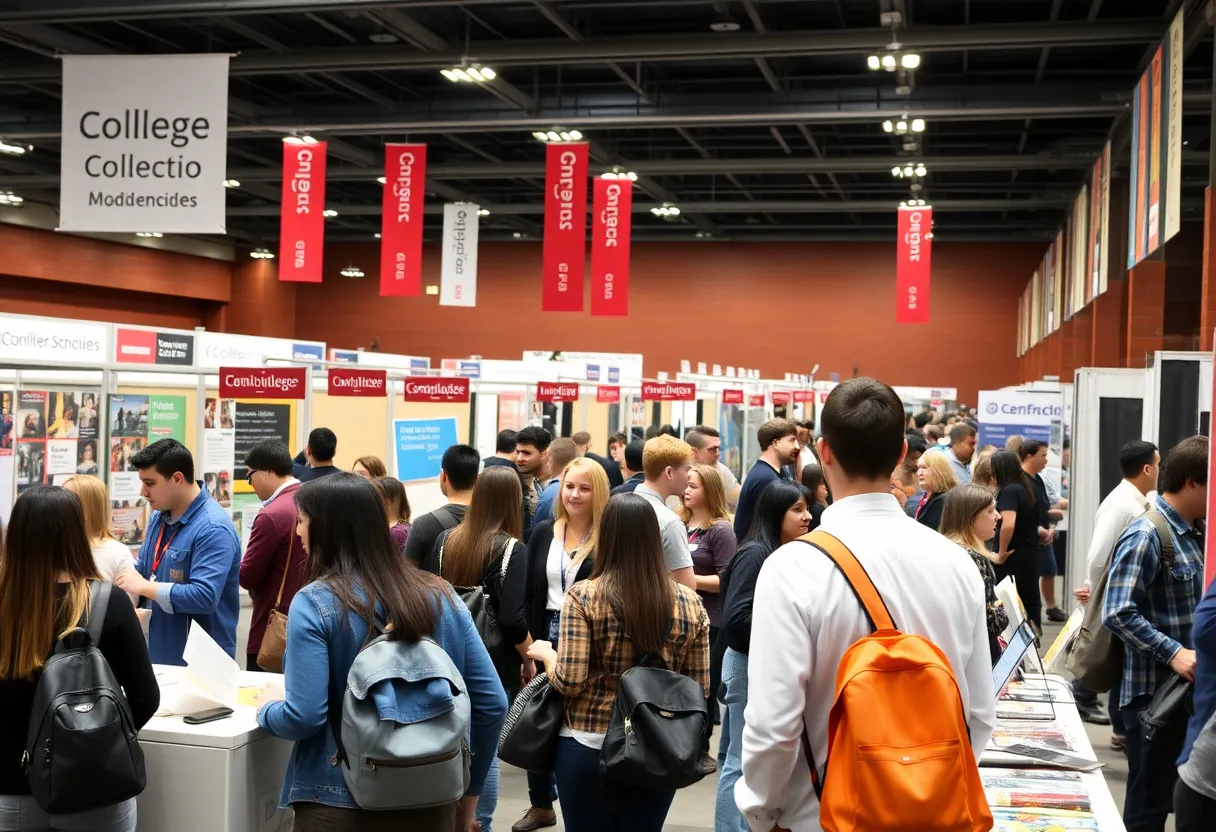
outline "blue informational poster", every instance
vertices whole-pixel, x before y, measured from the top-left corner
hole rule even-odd
[[[440,473],[442,457],[447,448],[458,443],[455,417],[436,419],[398,419],[393,421],[395,445],[396,477],[403,482],[437,479]]]
[[[979,446],[994,445],[1003,449],[1008,438],[1015,435],[1048,443],[1052,435],[1053,423],[1058,429],[1064,418],[1063,394],[1055,392],[1001,390],[997,391],[980,391],[978,407],[979,425]]]

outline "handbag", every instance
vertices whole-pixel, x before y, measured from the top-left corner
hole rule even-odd
[[[256,660],[258,667],[267,672],[282,673],[287,640],[287,615],[280,610],[281,602],[291,565],[291,552],[289,548],[283,576],[274,605],[271,609]]]
[[[541,672],[517,695],[504,721],[498,747],[498,757],[502,761],[528,771],[549,772],[554,768],[558,740],[564,717],[565,698],[552,687],[545,672]]]
[[[1175,736],[1185,734],[1190,718],[1193,713],[1193,684],[1177,674],[1171,672],[1169,678],[1159,686],[1148,706],[1140,715],[1145,727],[1145,739],[1151,742],[1155,736]]]
[[[708,716],[704,689],[695,680],[667,669],[664,660],[656,653],[645,653],[620,678],[612,713],[600,756],[600,771],[615,785],[654,789],[680,789],[696,783],[715,770],[711,760],[702,751],[701,743]]]
[[[484,577],[482,584],[474,587],[453,587],[468,609],[483,643],[492,659],[500,656],[504,648],[504,642],[498,621],[498,612],[492,604]],[[505,579],[513,550],[518,542],[514,537],[508,537],[503,553],[498,560],[501,564],[499,571],[500,581]],[[442,578],[443,570],[443,556],[445,539],[441,539],[439,544],[438,559],[438,573]]]

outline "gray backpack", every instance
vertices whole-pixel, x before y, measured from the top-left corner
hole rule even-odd
[[[470,752],[467,742],[471,710],[470,699],[463,678],[449,656],[433,639],[425,638],[414,644],[388,638],[378,621],[375,626],[380,635],[360,650],[348,674],[339,720],[330,709],[330,725],[335,737],[342,774],[356,804],[366,810],[406,810],[451,804],[464,796],[470,781]],[[409,701],[406,708],[397,708],[402,699]]]

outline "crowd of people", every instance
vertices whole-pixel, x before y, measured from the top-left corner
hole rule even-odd
[[[92,583],[113,583],[96,644],[122,688],[136,730],[156,712],[160,695],[151,665],[179,664],[193,623],[236,659],[240,586],[249,591],[253,607],[244,665],[283,676],[259,695],[258,724],[294,744],[279,803],[294,810],[295,830],[492,831],[499,790],[498,740],[528,715],[538,685],[559,704],[546,765],[527,772],[529,806],[511,832],[555,827],[558,802],[570,832],[660,832],[678,787],[717,770],[714,830],[817,830],[842,804],[824,782],[829,764],[848,782],[833,710],[840,667],[886,618],[905,635],[929,640],[943,659],[965,735],[948,748],[962,785],[938,778],[926,788],[960,801],[996,721],[991,669],[1010,619],[993,587],[1011,576],[1032,627],[1063,618],[1055,591],[1062,564],[1068,479],[1043,478],[1049,451],[1041,440],[1012,437],[1005,448],[979,447],[970,413],[907,415],[898,395],[882,382],[859,377],[838,385],[822,408],[818,425],[778,418],[759,426],[759,456],[741,481],[721,461],[721,435],[712,427],[658,428],[645,440],[614,434],[600,456],[587,433],[555,438],[540,426],[499,432],[490,458],[461,443],[445,449],[439,479],[444,505],[413,518],[406,489],[376,456],[360,457],[348,472],[334,465],[338,437],[325,427],[313,430],[300,457],[278,441],[260,442],[242,460],[247,482],[262,502],[243,552],[230,517],[198,484],[191,451],[173,439],[158,440],[131,457],[153,515],[137,557],[109,535],[109,496],[102,481],[88,474],[22,492],[14,507],[0,560],[0,701],[11,715],[0,735],[0,829],[135,829],[136,805],[131,796],[59,818],[37,804],[21,764],[40,673],[64,632],[90,624]],[[1197,526],[1206,514],[1208,443],[1199,435],[1175,445],[1165,461],[1149,442],[1129,442],[1121,457],[1124,479],[1100,507],[1080,602],[1101,605],[1102,621],[1122,647],[1120,680],[1109,691],[1113,738],[1128,754],[1127,828],[1159,831],[1172,810],[1181,832],[1208,828],[1216,794],[1216,589],[1202,599],[1202,545]],[[455,731],[464,756],[378,762],[403,784],[369,806],[364,758],[346,757],[355,740],[422,722],[435,737]],[[695,727],[691,742],[646,747],[654,729],[623,701],[631,671],[654,666],[694,687],[698,700],[670,723]],[[688,779],[622,780],[613,735],[623,725],[658,772],[674,754]],[[1193,683],[1193,713],[1166,736],[1142,715],[1174,677]],[[361,728],[346,689],[376,644],[396,650],[394,661],[364,683],[377,720]],[[867,776],[861,787],[892,793],[942,754]],[[409,779],[412,766],[456,766],[455,786]],[[1106,721],[1095,692],[1077,680],[1073,693],[1086,720]],[[930,828],[909,804],[906,828]],[[716,758],[710,758],[712,733],[721,724]]]

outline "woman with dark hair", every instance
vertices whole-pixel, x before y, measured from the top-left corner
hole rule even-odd
[[[695,591],[674,582],[665,562],[655,512],[643,496],[624,494],[611,498],[604,513],[592,578],[574,585],[566,595],[561,617],[561,635],[557,651],[548,641],[534,641],[530,654],[544,664],[553,688],[567,698],[554,767],[567,831],[574,832],[661,832],[675,792],[669,789],[619,788],[608,782],[600,769],[600,753],[609,724],[621,675],[648,652],[660,655],[667,669],[687,676],[708,688],[708,617]]]
[[[1041,602],[1038,582],[1039,512],[1032,482],[1021,466],[1017,454],[1011,451],[999,451],[991,456],[993,475],[997,488],[996,506],[1001,518],[997,533],[997,548],[994,557],[996,579],[998,583],[1007,576],[1013,576],[1019,597],[1029,619],[1038,632],[1041,626]]]
[[[800,477],[801,484],[811,493],[809,508],[811,515],[809,531],[815,530],[819,525],[821,517],[828,504],[828,490],[821,466],[815,463],[803,465]]]
[[[135,832],[137,817],[135,797],[111,806],[69,815],[48,815],[35,803],[22,763],[37,683],[60,635],[77,625],[87,626],[90,614],[90,583],[99,580],[79,498],[61,487],[36,486],[23,493],[14,504],[0,562],[0,707],[5,715],[0,726],[0,831],[89,829],[101,832]],[[142,728],[159,707],[160,693],[139,621],[127,595],[116,589],[110,592],[97,645],[124,691],[136,729]]]
[[[727,706],[722,721],[718,758],[719,772],[715,818],[715,832],[748,832],[748,825],[735,803],[734,788],[742,773],[742,737],[747,699],[747,666],[752,620],[752,604],[759,572],[765,560],[778,548],[808,533],[811,520],[810,506],[814,500],[812,492],[803,485],[783,480],[775,480],[762,491],[757,501],[749,533],[739,548],[723,581],[724,606],[721,637],[727,645],[722,668],[723,700]]]
[[[955,487],[946,495],[938,532],[963,547],[972,558],[984,583],[990,652],[994,664],[1002,652],[998,638],[1008,625],[1008,617],[994,591],[995,573],[986,545],[993,538],[1000,516],[996,509],[992,489],[972,483]]]
[[[456,587],[483,587],[488,602],[496,614],[502,648],[491,656],[503,688],[512,692],[520,688],[523,679],[531,680],[533,663],[526,660],[531,638],[526,614],[525,595],[528,560],[524,545],[520,542],[522,491],[518,474],[513,467],[491,466],[478,477],[463,523],[439,536],[433,555],[424,564],[424,568],[439,575]],[[499,767],[496,756],[491,762],[482,794],[477,806],[476,817],[483,832],[490,832],[498,797]]]
[[[410,528],[411,511],[404,485],[394,477],[380,476],[370,480],[381,496],[391,536],[403,555],[408,539]]]
[[[439,578],[419,570],[397,550],[386,525],[381,500],[371,484],[355,474],[343,472],[308,482],[296,493],[297,531],[307,554],[306,577],[310,582],[295,595],[289,610],[283,691],[266,690],[257,722],[272,735],[294,741],[279,804],[295,809],[295,832],[388,832],[407,828],[416,832],[471,832],[475,827],[474,809],[484,783],[507,706],[505,694],[467,608]],[[468,793],[458,802],[430,808],[398,811],[368,811],[357,808],[338,765],[331,764],[338,750],[327,716],[340,705],[357,652],[374,637],[373,621],[385,623],[389,638],[414,643],[429,636],[449,655],[463,679],[471,705],[469,748],[473,755]],[[432,702],[423,685],[408,685],[392,690],[398,712],[414,712]]]

